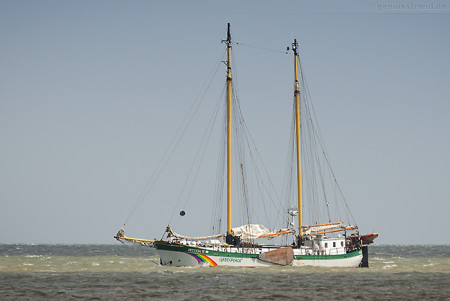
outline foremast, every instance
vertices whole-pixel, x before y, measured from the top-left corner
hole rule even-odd
[[[302,216],[302,196],[301,173],[301,154],[300,119],[300,94],[298,76],[298,44],[295,38],[292,44],[292,50],[294,54],[294,64],[295,82],[294,93],[296,129],[296,136],[297,174],[297,181],[298,205],[298,236],[300,242],[303,235],[302,225],[303,227]]]
[[[231,115],[232,91],[232,87],[231,64],[231,40],[230,23],[228,23],[227,38],[224,42],[226,43],[227,51],[227,63],[226,61],[227,69],[227,236],[231,236]]]

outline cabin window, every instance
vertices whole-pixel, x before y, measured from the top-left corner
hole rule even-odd
[[[333,242],[333,247],[336,247],[336,242]]]
[[[344,246],[344,242],[342,240],[341,242],[341,247],[343,247]]]
[[[328,248],[328,243],[325,243],[325,248]]]

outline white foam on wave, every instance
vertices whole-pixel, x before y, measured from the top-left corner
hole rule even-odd
[[[78,262],[76,261],[69,261],[66,263],[70,265],[74,264],[78,264]]]

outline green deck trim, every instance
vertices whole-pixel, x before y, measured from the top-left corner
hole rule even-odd
[[[344,254],[334,255],[294,255],[294,259],[297,260],[326,260],[341,259],[350,258],[358,256],[362,254],[362,250],[358,250],[353,252]]]
[[[167,241],[155,241],[154,244],[156,249],[163,250],[179,252],[195,254],[202,254],[210,256],[216,256],[236,258],[251,258],[258,259],[259,254],[255,254],[235,252],[226,252],[206,249],[193,246],[188,246],[180,244],[165,242]],[[345,254],[335,255],[294,255],[294,260],[327,260],[342,259],[354,257],[358,256],[362,254],[362,250],[358,250],[353,252]]]

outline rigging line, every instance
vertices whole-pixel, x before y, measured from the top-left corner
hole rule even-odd
[[[276,205],[269,188],[266,184],[265,180],[260,172],[259,165],[262,165],[264,171],[270,185],[279,201],[280,199],[276,190],[269,176],[266,168],[261,158],[257,148],[253,146],[257,156],[254,155],[249,143],[249,136],[251,140],[252,138],[248,131],[244,133],[246,134],[246,139],[249,150],[251,161],[253,165],[254,171],[256,177],[257,185],[259,189],[261,199],[264,200],[264,196],[263,191],[265,192],[268,198],[277,212],[277,216],[280,217],[280,208]],[[266,219],[269,221],[265,202],[263,201],[262,204],[266,214]],[[274,221],[277,222],[278,220]]]
[[[295,145],[294,141],[295,129],[295,110],[293,107],[291,117],[290,135],[289,136],[287,152],[285,164],[285,173],[283,181],[283,193],[285,193],[284,197],[289,200],[289,207],[294,207],[293,202],[293,175],[294,169],[293,164],[294,154],[293,156]],[[294,102],[292,106],[294,107]]]
[[[233,69],[231,70],[232,74],[232,79],[233,77],[232,84],[232,92],[234,98],[235,96],[238,105],[240,105],[239,100],[240,99],[239,94],[239,80],[238,67],[238,63],[236,57],[235,51],[233,51],[231,57],[233,65]]]
[[[239,42],[233,42],[233,44],[234,44],[251,48],[267,51],[272,52],[286,54],[286,51],[276,50],[278,49],[272,49],[264,47],[252,45]]]
[[[239,139],[247,145],[248,150],[253,168],[253,172],[255,173],[257,184],[259,188],[259,194],[262,200],[264,199],[263,189],[265,191],[278,213],[278,217],[280,217],[280,209],[276,206],[269,188],[267,186],[258,167],[260,163],[261,164],[268,180],[278,199],[280,199],[273,184],[269,176],[266,168],[253,138],[245,122],[239,102],[235,93],[235,105],[234,107],[236,111],[234,115],[237,120],[238,124],[239,132]],[[262,204],[265,211],[267,220],[268,220],[267,209],[263,200]],[[245,157],[242,157],[241,161],[245,161]],[[253,149],[256,153],[256,157],[253,153]],[[243,187],[244,191],[247,187]],[[244,149],[240,151],[244,152]],[[243,154],[240,156],[244,156],[244,153]]]
[[[315,131],[318,138],[319,144],[322,151],[324,157],[327,163],[328,167],[342,199],[347,209],[347,213],[349,213],[353,222],[356,224],[356,221],[353,216],[344,195],[338,182],[335,176],[334,171],[331,166],[331,163],[328,156],[325,148],[325,144],[322,138],[321,132],[319,127],[317,124]],[[304,76],[301,64],[300,58],[299,57],[300,71],[301,71],[302,81],[305,85],[305,90],[308,97],[310,99],[309,89],[307,87],[307,83],[305,79],[304,80]],[[311,106],[314,118],[317,120],[317,117],[315,111],[314,105],[310,102],[309,102]]]
[[[274,185],[269,176],[269,174],[260,154],[252,135],[251,135],[249,130],[246,124],[244,122],[243,124],[244,128],[244,132],[249,150],[253,160],[253,155],[252,148],[250,144],[251,141],[253,146],[253,147],[256,153],[257,157],[261,163],[262,166],[269,181],[269,182],[274,190],[275,193],[277,198],[280,199],[280,198],[276,190]]]
[[[226,106],[226,102],[223,102],[222,118],[220,131],[221,135],[218,137],[222,137],[219,142],[220,143],[219,154],[217,161],[215,185],[213,208],[214,213],[211,217],[210,225],[215,225],[218,227],[216,229],[212,228],[213,232],[221,233],[221,221],[223,210],[224,189],[225,185],[225,167],[226,163],[225,156],[227,140],[226,138],[227,126]]]
[[[241,110],[240,110],[238,78],[238,65],[236,59],[235,51],[233,51],[231,59],[233,60],[234,70],[232,70],[233,74],[232,92],[233,98],[233,111],[232,113],[234,122],[232,124],[235,135],[233,135],[235,143],[233,145],[235,146],[233,151],[237,159],[236,166],[234,170],[237,179],[245,175],[245,170],[247,167],[245,162],[246,160],[244,145],[243,141],[245,141],[245,133],[244,129],[245,125]],[[251,211],[248,201],[248,193],[247,184],[244,178],[242,181],[238,181],[238,190],[239,194],[242,198],[244,206],[247,212],[247,222],[249,222],[249,215],[248,211]],[[245,216],[241,216],[242,220],[242,223],[245,223]],[[241,169],[244,169],[242,173],[237,172]],[[240,167],[239,164],[243,164]]]
[[[131,218],[135,213],[163,171],[165,167],[181,141],[187,129],[191,123],[198,110],[200,106],[203,102],[206,94],[216,74],[221,62],[221,58],[222,58],[226,50],[222,50],[218,60],[216,60],[216,64],[210,72],[205,82],[207,85],[204,91],[197,96],[196,101],[187,114],[185,118],[184,118],[168,146],[166,151],[163,156],[159,162],[155,171],[152,175],[148,181],[146,186],[147,188],[143,191],[133,207],[132,211],[130,213],[127,217],[123,225],[125,226]],[[175,142],[177,136],[179,136],[177,141]]]
[[[182,190],[180,193],[179,198],[172,214],[172,219],[174,214],[176,206],[177,206],[179,201],[180,201],[188,181],[191,180],[190,188],[187,193],[186,198],[184,202],[183,207],[185,207],[187,202],[190,198],[195,183],[198,177],[199,171],[205,156],[205,153],[212,135],[214,126],[215,125],[220,106],[222,98],[225,93],[225,86],[215,108],[204,134],[200,145],[194,160],[188,174],[188,177]],[[195,166],[198,161],[198,166],[196,171],[194,177],[191,177]]]
[[[244,206],[246,210],[247,216],[247,224],[250,224],[249,204],[248,195],[247,188],[246,190],[247,185],[245,180],[246,178],[243,164],[241,164],[242,182],[243,192],[244,202]]]
[[[220,101],[225,93],[223,88],[220,98],[219,96],[219,101],[216,105],[212,115],[209,121],[203,136],[195,157],[193,161],[187,177],[185,182],[179,194],[178,200],[173,208],[172,214],[170,220],[172,220],[176,209],[184,193],[187,186],[188,186],[188,182],[191,182],[190,189],[186,197],[183,207],[185,206],[188,199],[191,193],[195,182],[198,175],[199,170],[204,157],[205,152],[211,136],[212,130],[214,124],[218,113]],[[194,177],[191,177],[195,166],[198,161],[198,167]],[[207,140],[205,143],[205,138]],[[200,154],[201,156],[199,160]]]
[[[243,194],[245,207],[247,211],[247,223],[250,224],[249,199],[248,191],[247,187],[248,185],[246,179],[247,170],[252,170],[248,169],[255,165],[253,156],[250,148],[248,149],[253,165],[241,164],[242,180],[243,190]],[[242,162],[245,162],[245,154],[244,141],[246,141],[248,146],[248,137],[246,136],[244,119],[237,99],[236,98],[237,105],[235,106],[236,110],[236,115],[239,120],[240,136],[241,143],[242,147],[241,152],[242,150]]]
[[[245,194],[246,187],[244,187],[245,183],[242,178],[243,174],[239,171],[246,165],[245,160],[245,149],[243,148],[242,125],[242,121],[239,115],[238,107],[239,103],[236,94],[236,90],[233,88],[232,93],[233,108],[232,115],[233,120],[232,125],[234,134],[233,137],[234,145],[233,149],[236,160],[234,161],[235,165],[234,173],[236,176],[235,180],[237,185],[237,191],[241,201],[237,204],[244,207],[238,211],[242,213],[241,218],[241,223],[244,224],[246,219],[246,201]]]
[[[269,174],[263,160],[262,159],[254,139],[249,130],[243,116],[239,101],[237,99],[236,104],[236,109],[239,117],[238,117],[241,125],[243,137],[247,145],[252,162],[255,168],[255,172],[259,179],[264,183],[261,173],[258,168],[258,161],[262,165],[263,169],[268,180],[277,198],[280,199],[278,194],[273,183],[270,178]],[[265,185],[263,185],[270,198],[273,203],[273,200],[269,191]],[[253,149],[256,153],[256,158],[253,154]],[[280,213],[277,208],[278,214]]]
[[[282,191],[283,195],[283,199],[287,200],[287,206],[286,211],[292,208],[292,209],[296,208],[293,201],[294,197],[294,166],[293,162],[294,158],[294,153],[295,145],[294,141],[295,129],[295,104],[293,100],[292,105],[291,116],[290,135],[289,135],[287,151],[285,161],[285,167],[283,181],[283,187]],[[291,224],[291,220],[289,216],[286,216],[286,222],[289,228]]]
[[[302,110],[306,118],[304,119],[307,135],[305,135],[310,143],[307,143],[308,147],[305,154],[308,154],[308,162],[310,166],[310,179],[312,187],[314,187],[313,194],[314,203],[316,207],[317,218],[320,218],[319,214],[320,212],[318,206],[319,200],[318,195],[317,182],[320,182],[321,186],[324,200],[326,200],[326,190],[323,179],[323,175],[319,155],[315,151],[317,148],[317,138],[314,131],[314,124],[312,119],[308,100],[306,98],[302,98],[303,102]]]
[[[328,220],[330,220],[329,209],[328,205],[327,191],[328,185],[325,184],[325,180],[324,169],[323,162],[322,157],[323,159],[323,154],[317,152],[314,150],[320,150],[321,147],[317,146],[320,142],[318,134],[314,124],[311,112],[312,103],[307,99],[305,99],[305,109],[308,116],[308,125],[309,129],[312,148],[312,151],[314,151],[312,159],[314,159],[314,163],[316,167],[315,176],[317,180],[318,184],[320,184],[321,190],[317,190],[318,194],[317,195],[317,205],[319,205],[319,193],[321,192],[322,201],[325,203],[326,212],[328,213]]]
[[[344,195],[340,186],[337,180],[325,149],[324,142],[320,133],[320,129],[317,124],[316,128],[317,128],[316,134],[318,138],[319,144],[329,169],[332,176],[343,201],[352,220],[356,225],[356,221],[353,216]],[[300,58],[298,56],[298,61],[299,63],[302,81],[303,84],[304,82],[304,89],[309,99],[311,98],[310,95],[304,75],[303,71],[303,67],[302,67]],[[314,105],[310,102],[309,102],[312,109],[313,115],[317,121],[317,117],[315,111]]]

